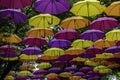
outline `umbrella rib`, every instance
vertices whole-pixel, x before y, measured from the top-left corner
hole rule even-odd
[[[45,5],[47,5],[44,9],[45,12],[47,8],[51,2],[51,0],[49,0],[48,4]]]

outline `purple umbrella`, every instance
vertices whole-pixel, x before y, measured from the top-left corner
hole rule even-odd
[[[18,76],[17,75],[16,80],[29,80],[31,78],[27,76]]]
[[[42,50],[40,48],[36,47],[29,47],[22,50],[23,55],[24,54],[31,55],[41,55],[42,54]]]
[[[82,72],[86,73],[93,70],[91,67],[88,67],[87,66],[80,68],[79,71]]]
[[[79,38],[79,33],[77,31],[70,29],[66,29],[62,30],[56,33],[54,37],[57,39],[61,39],[70,40],[74,39]]]
[[[86,49],[85,53],[88,54],[101,54],[105,51],[101,48],[95,47],[90,47]]]
[[[0,56],[6,58],[10,58],[17,57],[17,55],[15,53],[11,52],[2,52]]]
[[[61,69],[57,67],[53,67],[49,69],[48,68],[48,72],[53,73],[57,73],[61,72]]]
[[[117,44],[115,45],[120,46],[120,40],[115,43]]]
[[[86,75],[98,76],[100,76],[103,75],[98,72],[94,71],[90,71],[86,73],[88,74]]]
[[[27,18],[27,16],[19,10],[13,9],[2,9],[4,10],[0,10],[0,20],[5,20],[3,21],[10,20],[12,22],[10,23],[14,23],[17,24],[23,22],[25,22]]]
[[[34,5],[36,11],[44,13],[55,14],[59,14],[65,12],[69,10],[71,5],[70,4],[67,0],[37,0]]]
[[[120,46],[115,46],[105,49],[105,52],[110,53],[115,53],[120,52]]]
[[[108,30],[112,29],[118,25],[118,21],[115,19],[111,17],[101,17],[103,18],[99,18],[90,23],[90,27],[91,29],[104,30]]]
[[[32,75],[31,78],[33,80],[40,79],[38,80],[43,79],[44,79],[44,75]]]
[[[33,46],[43,46],[47,44],[46,40],[43,38],[37,38],[27,37],[29,38],[25,38],[23,41],[26,45]]]
[[[37,75],[43,75],[48,73],[48,71],[46,70],[39,69],[41,70],[37,70],[32,74]]]
[[[81,39],[90,40],[97,41],[95,40],[101,39],[105,37],[104,32],[100,31],[101,30],[97,30],[91,29],[93,30],[88,30],[84,32],[80,35]]]
[[[76,72],[72,75],[77,76],[85,76],[86,74],[82,72]]]
[[[95,57],[95,54],[87,54],[86,53],[78,55],[83,58],[91,58]]]
[[[75,71],[79,70],[75,67],[67,67],[63,70],[67,72],[71,71]]]
[[[120,64],[120,58],[110,58],[105,60],[113,62],[115,62],[119,64]]]
[[[4,45],[0,47],[0,51],[7,52],[13,52],[18,51],[18,48],[16,46],[12,45]]]
[[[55,66],[59,66],[57,67],[62,66],[63,66],[67,64],[67,61],[54,61],[52,64]]]
[[[67,47],[71,45],[71,42],[67,40],[61,39],[52,39],[54,40],[50,41],[48,45],[51,47],[53,47],[62,48]]]
[[[69,60],[69,64],[74,65],[83,65],[84,63],[85,62],[75,61],[71,60],[70,62]]]

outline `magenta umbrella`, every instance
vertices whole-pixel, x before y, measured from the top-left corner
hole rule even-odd
[[[18,48],[16,46],[12,45],[4,45],[0,47],[0,51],[5,52],[14,52],[18,51]]]
[[[13,9],[2,9],[4,10],[0,10],[0,20],[9,21],[12,23],[17,24],[23,22],[25,22],[27,19],[27,15],[26,15],[19,10]]]
[[[71,5],[70,4],[67,0],[37,0],[34,5],[35,10],[42,13],[56,14],[59,14],[65,12],[69,10]]]
[[[22,54],[31,55],[41,55],[42,54],[42,50],[40,48],[36,47],[28,47],[22,50]]]
[[[104,30],[109,30],[114,28],[117,27],[118,23],[119,22],[115,19],[111,17],[103,17],[99,18],[95,20],[90,23],[90,27],[91,29]]]
[[[60,67],[58,66],[63,66],[67,64],[67,61],[55,61],[51,64],[53,64],[53,66]]]
[[[71,45],[71,42],[67,40],[61,39],[54,39],[50,41],[48,45],[51,47],[53,47],[62,48],[67,47]]]
[[[28,5],[32,4],[32,0],[0,0],[0,6],[8,8],[14,8],[12,9],[19,8],[23,8],[27,6]]]
[[[37,70],[32,74],[37,75],[43,75],[48,73],[48,71],[47,70],[39,69],[41,70]]]
[[[88,30],[84,32],[80,35],[81,39],[90,40],[97,41],[95,40],[101,39],[105,37],[104,32],[100,31],[101,30],[97,30],[91,29],[93,30]]]
[[[36,38],[28,37],[23,40],[23,41],[26,45],[33,46],[42,46],[47,45],[47,43],[45,39],[43,38]]]
[[[61,39],[70,40],[79,38],[79,33],[76,31],[72,29],[63,29],[65,30],[60,30],[60,31],[56,33],[54,37],[57,39]]]

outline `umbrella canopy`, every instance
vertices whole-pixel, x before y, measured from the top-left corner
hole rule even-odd
[[[118,40],[120,40],[120,36],[119,38],[120,34],[120,29],[116,29],[111,31],[110,31],[105,34],[106,35],[106,39],[109,40],[113,41]]]
[[[43,46],[47,44],[47,41],[43,38],[38,38],[28,37],[24,39],[23,42],[24,43],[27,45],[32,46]]]
[[[32,74],[31,79],[35,80],[36,79],[44,79],[44,75],[33,75]]]
[[[49,69],[48,68],[49,73],[57,73],[61,72],[61,69],[58,67],[53,67]]]
[[[0,0],[0,6],[2,6],[8,8],[23,8],[27,6],[28,5],[32,4],[32,0]]]
[[[47,62],[43,62],[39,64],[38,63],[37,68],[42,69],[46,69],[51,67],[53,66],[49,63]]]
[[[67,78],[71,77],[73,75],[69,72],[63,72],[59,74],[60,77]]]
[[[57,60],[52,63],[54,66],[60,67],[58,66],[63,66],[68,63],[66,62],[68,61],[61,61]]]
[[[71,45],[71,42],[67,40],[61,39],[54,39],[50,41],[48,45],[51,47],[53,47],[62,48],[67,47]]]
[[[25,70],[23,71],[21,71],[17,73],[17,76],[31,76],[33,74],[29,71]]]
[[[54,78],[55,78],[58,77],[58,74],[54,73],[50,73],[48,74],[44,77],[48,78],[48,79],[49,80],[50,77],[51,78],[53,78],[53,79],[50,79],[51,80],[57,80],[55,79]]]
[[[0,20],[6,20],[4,21],[8,20],[12,22],[11,23],[17,24],[18,23],[25,22],[27,20],[27,16],[19,10],[11,9],[2,9],[4,10],[0,10]]]
[[[90,23],[90,27],[91,29],[104,30],[109,30],[114,28],[118,25],[118,21],[115,19],[111,17],[102,17],[100,18],[99,18],[95,20]]]
[[[30,79],[30,77],[26,76],[18,76],[17,75],[16,80],[23,80]]]
[[[0,36],[2,40],[3,41],[9,43],[19,43],[23,40],[15,34],[4,33],[0,35]]]
[[[91,53],[93,54],[89,54],[86,53],[78,55],[82,58],[91,58],[95,57],[95,54]]]
[[[72,47],[77,48],[85,48],[89,47],[93,45],[93,42],[88,40],[76,39],[78,40],[73,41],[71,45]]]
[[[54,14],[58,14],[68,11],[70,7],[70,3],[66,0],[37,0],[34,5],[36,11],[44,13]]]
[[[81,39],[90,40],[91,40],[95,41],[99,39],[104,38],[105,35],[103,34],[105,33],[99,30],[97,30],[91,29],[93,30],[88,30],[84,32],[80,35]]]
[[[19,70],[32,70],[36,68],[32,65],[28,64],[23,64],[25,65],[21,65],[19,68]]]
[[[94,42],[94,47],[105,48],[106,48],[110,47],[115,46],[115,42],[113,41],[100,39]]]
[[[81,54],[85,52],[85,50],[80,48],[67,48],[69,49],[65,50],[65,54],[73,55],[77,55]]]
[[[100,58],[104,59],[113,58],[114,56],[114,54],[110,53],[103,53],[101,54],[96,54],[96,58]]]
[[[12,52],[11,52],[2,52],[0,55],[1,57],[6,58],[13,58],[18,56],[14,53]]]
[[[89,26],[87,25],[91,22],[89,20],[82,17],[74,16],[73,17],[67,18],[60,23],[60,26],[64,28],[65,29],[78,29],[83,28],[87,26]]]
[[[104,12],[109,16],[120,16],[120,4],[119,6],[120,2],[120,1],[116,1],[112,3],[110,4],[112,5],[110,5],[106,8]]]
[[[105,52],[110,53],[115,53],[120,52],[120,46],[115,46],[105,49]]]
[[[84,76],[87,75],[83,72],[76,72],[72,75],[77,76]]]
[[[52,35],[53,35],[53,31],[50,29],[42,29],[38,28],[34,28],[30,30],[25,34],[29,37],[37,38],[46,37]]]
[[[85,54],[100,54],[104,52],[105,51],[101,48],[95,47],[91,47],[87,48],[85,52],[87,53]]]
[[[18,51],[18,50],[17,46],[13,45],[3,45],[1,46],[0,47],[0,51],[5,52],[14,52]]]
[[[79,38],[79,33],[76,31],[72,29],[63,29],[65,30],[60,30],[60,31],[56,33],[54,37],[57,39],[63,39],[70,40],[74,39]]]
[[[78,69],[75,67],[67,67],[63,70],[67,72],[73,71],[77,71]]]
[[[45,50],[43,54],[47,56],[59,56],[63,54],[64,54],[64,50],[63,50],[59,48],[50,48],[46,50],[46,52]]]
[[[22,50],[22,54],[31,55],[41,55],[42,54],[42,50],[40,48],[36,47],[28,47]]]
[[[60,21],[60,19],[52,15],[48,14],[38,14],[40,15],[33,16],[33,17],[29,19],[29,25],[36,27],[43,28],[49,28],[47,27],[58,25]]]
[[[100,4],[100,1],[94,0],[86,0],[84,1],[78,1],[77,3],[73,4],[73,6],[70,11],[76,15],[83,16],[89,16],[87,17],[99,14],[101,14],[104,10],[105,9],[107,8],[105,6]]]
[[[43,75],[48,73],[48,71],[43,69],[39,69],[41,70],[37,70],[32,74],[37,75]]]

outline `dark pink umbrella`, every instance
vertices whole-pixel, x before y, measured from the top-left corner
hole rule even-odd
[[[35,10],[42,13],[56,14],[58,14],[68,11],[70,8],[70,3],[66,0],[37,0],[34,5]]]
[[[58,66],[63,66],[67,64],[67,61],[55,61],[51,64],[53,64],[53,66],[60,67]]]
[[[18,48],[16,46],[12,45],[4,45],[0,47],[0,51],[5,52],[14,52],[18,51]]]
[[[67,40],[61,39],[54,39],[50,41],[48,45],[51,47],[63,48],[67,47],[71,45],[71,42]]]
[[[26,45],[33,46],[42,46],[47,45],[47,43],[45,39],[43,38],[37,38],[27,37],[29,38],[25,38],[23,41]]]
[[[54,37],[57,39],[63,39],[70,40],[79,38],[79,33],[76,31],[72,29],[63,29],[65,30],[60,30],[60,31],[56,33]]]
[[[18,76],[17,75],[16,80],[27,80],[28,79],[29,80],[31,78],[27,76]]]
[[[71,60],[69,62],[70,65],[83,65],[85,63],[83,62]]]
[[[28,5],[32,4],[32,0],[0,0],[0,6],[8,8],[15,8],[13,9],[18,8],[23,8],[27,6]]]
[[[19,10],[13,9],[2,9],[4,10],[0,10],[0,20],[9,21],[12,23],[17,24],[23,22],[25,22],[27,19],[27,15],[26,15]]]
[[[79,71],[82,72],[86,73],[93,70],[91,67],[88,67],[87,66],[80,68]]]
[[[40,48],[36,47],[28,47],[22,50],[22,54],[33,55],[41,55],[42,54],[42,50]]]
[[[98,72],[94,71],[93,71],[89,71],[85,74],[90,75],[96,76],[100,76],[103,75]]]
[[[115,46],[105,49],[105,52],[110,53],[115,53],[120,52],[120,46]]]
[[[100,31],[101,30],[97,30],[91,29],[93,30],[88,30],[82,33],[80,36],[81,39],[90,40],[97,41],[95,40],[101,39],[105,37],[104,32]]]
[[[32,74],[37,75],[43,75],[48,73],[48,71],[47,70],[39,69],[41,70],[37,70]]]
[[[111,17],[103,17],[99,18],[95,20],[90,23],[90,27],[91,29],[104,30],[109,30],[114,28],[117,27],[118,23],[119,22],[115,19]]]
[[[88,54],[101,54],[105,51],[101,48],[95,47],[90,47],[86,49],[85,53]]]

